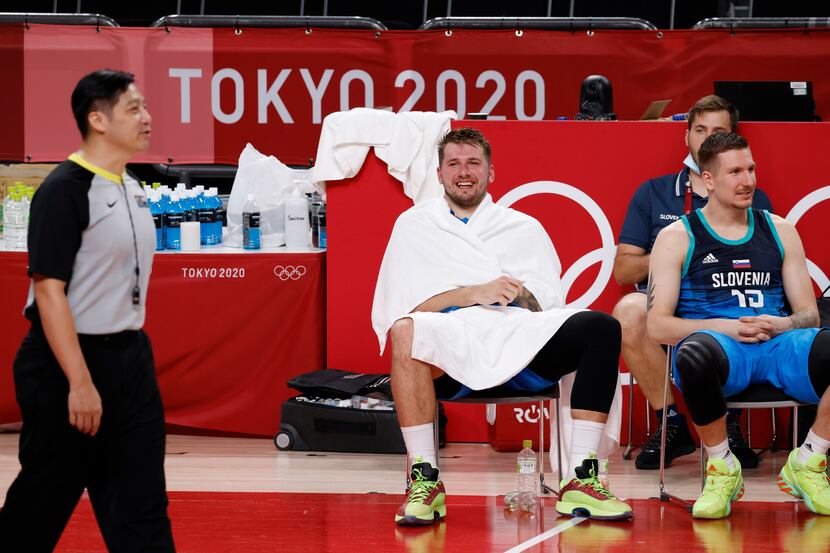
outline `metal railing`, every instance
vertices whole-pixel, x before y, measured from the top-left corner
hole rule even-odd
[[[22,13],[2,12],[0,15],[0,24],[7,23],[20,23],[26,26],[30,24],[85,25],[100,27],[119,27],[120,25],[113,19],[105,15],[100,14],[78,13]]]
[[[202,27],[263,28],[307,28],[366,29],[371,30],[384,31],[388,28],[377,20],[368,17],[352,16],[304,16],[262,15],[258,16],[252,15],[169,15],[160,18],[153,22],[151,27]]]
[[[830,18],[823,17],[751,18],[709,18],[699,21],[691,28],[695,30],[706,29],[728,29],[732,30],[747,29],[813,29],[830,27]]]
[[[453,16],[434,18],[427,21],[418,29],[423,30],[430,30],[441,29],[445,30],[462,29],[505,29],[516,30],[529,29],[573,31],[606,29],[657,30],[656,26],[646,20],[638,18],[608,17],[604,18],[582,17],[457,17]]]

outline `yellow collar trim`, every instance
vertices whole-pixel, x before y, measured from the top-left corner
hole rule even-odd
[[[122,177],[95,165],[84,159],[77,153],[72,153],[68,158],[69,160],[74,162],[89,171],[114,182],[117,184],[123,184],[123,179]]]

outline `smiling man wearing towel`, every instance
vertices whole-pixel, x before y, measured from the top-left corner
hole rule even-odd
[[[630,507],[616,498],[597,478],[596,456],[616,387],[620,346],[620,327],[616,320],[602,313],[564,308],[564,295],[560,281],[560,264],[552,243],[540,223],[529,216],[494,203],[486,188],[495,179],[488,141],[478,130],[466,128],[450,131],[438,144],[439,160],[438,176],[446,195],[416,205],[398,217],[386,250],[375,290],[372,321],[383,351],[388,337],[392,346],[392,388],[409,459],[412,485],[395,518],[399,525],[429,524],[446,516],[445,489],[439,478],[433,428],[437,398],[454,398],[501,385],[518,393],[548,390],[564,375],[576,371],[571,398],[571,450],[557,511],[564,515],[585,514],[601,519],[627,519],[633,515]]]

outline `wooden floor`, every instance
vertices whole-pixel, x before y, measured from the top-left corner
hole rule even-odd
[[[277,451],[271,439],[258,439],[172,435],[168,439],[166,465],[168,491],[183,491],[337,493],[374,493],[397,494],[402,492],[405,476],[403,455],[289,452]],[[501,496],[515,487],[515,453],[496,452],[487,444],[450,444],[440,451],[441,476],[450,495]],[[647,499],[658,494],[658,472],[635,470],[633,461],[623,461],[621,453],[608,464],[612,490],[620,497]],[[743,470],[747,488],[746,500],[784,502],[791,499],[776,488],[775,478],[786,458],[786,452],[765,453],[758,468]],[[676,460],[666,473],[667,487],[681,497],[695,497],[699,491],[700,477],[699,452]],[[18,433],[0,433],[0,499],[4,498],[6,490],[18,471],[17,450]]]
[[[270,440],[169,435],[165,466],[178,551],[219,552],[364,550],[363,545],[373,543],[372,551],[631,551],[640,549],[698,551],[805,551],[830,551],[830,517],[818,517],[777,489],[774,478],[785,459],[785,452],[765,453],[759,469],[743,470],[748,492],[728,520],[717,523],[694,522],[683,508],[650,499],[658,493],[657,471],[639,471],[619,454],[609,465],[611,488],[618,496],[634,500],[635,520],[626,524],[585,522],[572,527],[560,527],[571,519],[558,517],[553,508],[554,499],[544,499],[539,515],[531,520],[504,510],[499,496],[515,487],[515,453],[495,453],[488,444],[451,444],[441,451],[440,468],[448,493],[448,521],[427,529],[396,528],[391,517],[402,498],[404,455],[278,452]],[[57,551],[105,552],[87,500],[81,501]],[[669,490],[685,498],[695,498],[699,489],[699,456],[695,454],[679,459],[666,473]],[[0,502],[17,472],[17,433],[0,433]],[[322,532],[329,537],[309,541],[309,536]],[[546,538],[537,545],[530,543],[539,536]],[[221,534],[211,537],[221,525]]]

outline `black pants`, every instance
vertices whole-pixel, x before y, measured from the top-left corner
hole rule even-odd
[[[33,327],[18,352],[14,364],[16,395],[23,421],[19,452],[21,471],[8,490],[5,504],[0,513],[0,541],[4,550],[19,552],[44,552],[53,550],[83,492],[87,489],[104,540],[110,552],[167,552],[175,550],[167,510],[167,499],[164,473],[165,433],[163,412],[149,340],[142,331],[130,331],[105,337],[80,335],[81,347],[93,381],[102,399],[103,411],[101,425],[95,438],[84,435],[68,423],[68,382],[39,327]]]
[[[552,382],[556,382],[565,375],[576,371],[571,396],[571,408],[606,413],[610,411],[616,387],[621,340],[621,330],[618,321],[605,313],[593,311],[584,311],[575,314],[566,320],[554,335],[537,354],[527,367],[538,375]],[[443,375],[435,380],[436,395],[439,399],[453,397],[461,388],[461,384],[447,375]]]

